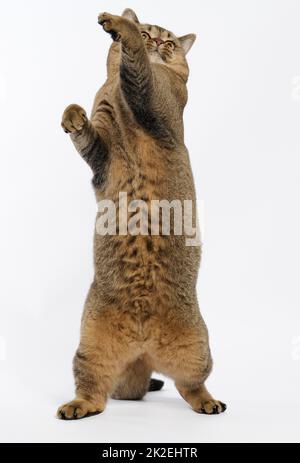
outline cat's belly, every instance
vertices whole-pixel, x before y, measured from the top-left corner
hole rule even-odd
[[[193,298],[199,260],[199,249],[187,249],[181,237],[161,236],[111,236],[95,238],[95,270],[97,283],[102,297],[120,310],[139,314],[142,318],[174,308],[181,300],[189,305],[189,298]]]

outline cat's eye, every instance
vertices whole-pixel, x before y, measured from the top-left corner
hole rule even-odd
[[[173,41],[166,41],[164,45],[166,46],[171,50],[175,50],[176,45],[175,44]]]
[[[150,35],[146,32],[142,31],[141,33],[143,40],[147,40],[150,39]]]

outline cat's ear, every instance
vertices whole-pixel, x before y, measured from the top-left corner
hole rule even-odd
[[[137,16],[133,10],[129,8],[128,8],[123,11],[122,16],[123,17],[136,23],[139,23]]]
[[[186,55],[192,46],[196,38],[196,35],[194,34],[189,34],[178,38],[183,49]]]

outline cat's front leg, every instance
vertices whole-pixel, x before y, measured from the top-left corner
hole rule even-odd
[[[109,156],[109,145],[108,141],[105,137],[104,133],[101,133],[100,128],[94,126],[94,125],[88,118],[84,109],[76,104],[70,104],[65,110],[63,114],[61,123],[62,127],[66,133],[70,134],[71,139],[75,147],[81,156],[88,164],[91,168],[94,174],[93,181],[94,186],[99,188],[102,187],[105,180]]]
[[[168,78],[163,72],[157,80],[154,70],[151,65],[147,51],[139,28],[135,22],[123,17],[112,15],[108,13],[103,13],[98,16],[98,21],[106,32],[110,33],[113,39],[121,43],[120,80],[120,87],[129,107],[132,111],[138,123],[156,138],[161,140],[168,146],[173,146],[174,135],[173,130],[168,124],[168,117],[164,115],[164,100],[169,94],[167,89],[169,84]]]

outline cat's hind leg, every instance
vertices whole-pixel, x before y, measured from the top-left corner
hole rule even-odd
[[[209,347],[207,329],[201,317],[196,325],[187,325],[179,320],[166,326],[164,325],[155,348],[151,355],[153,355],[155,369],[169,376],[175,380],[176,387],[183,398],[189,403],[193,410],[199,413],[210,414],[218,414],[226,410],[226,405],[222,402],[213,398],[206,388],[204,384],[212,369],[212,362]]]
[[[75,399],[63,405],[58,409],[57,416],[62,419],[78,419],[102,412],[106,405],[107,398],[111,395],[115,388],[119,378],[125,367],[136,359],[138,355],[138,347],[131,336],[135,329],[135,325],[130,316],[121,315],[116,307],[110,306],[104,306],[98,302],[98,290],[92,286],[87,299],[85,311],[82,321],[80,345],[75,355],[73,366],[76,388],[76,395]]]

